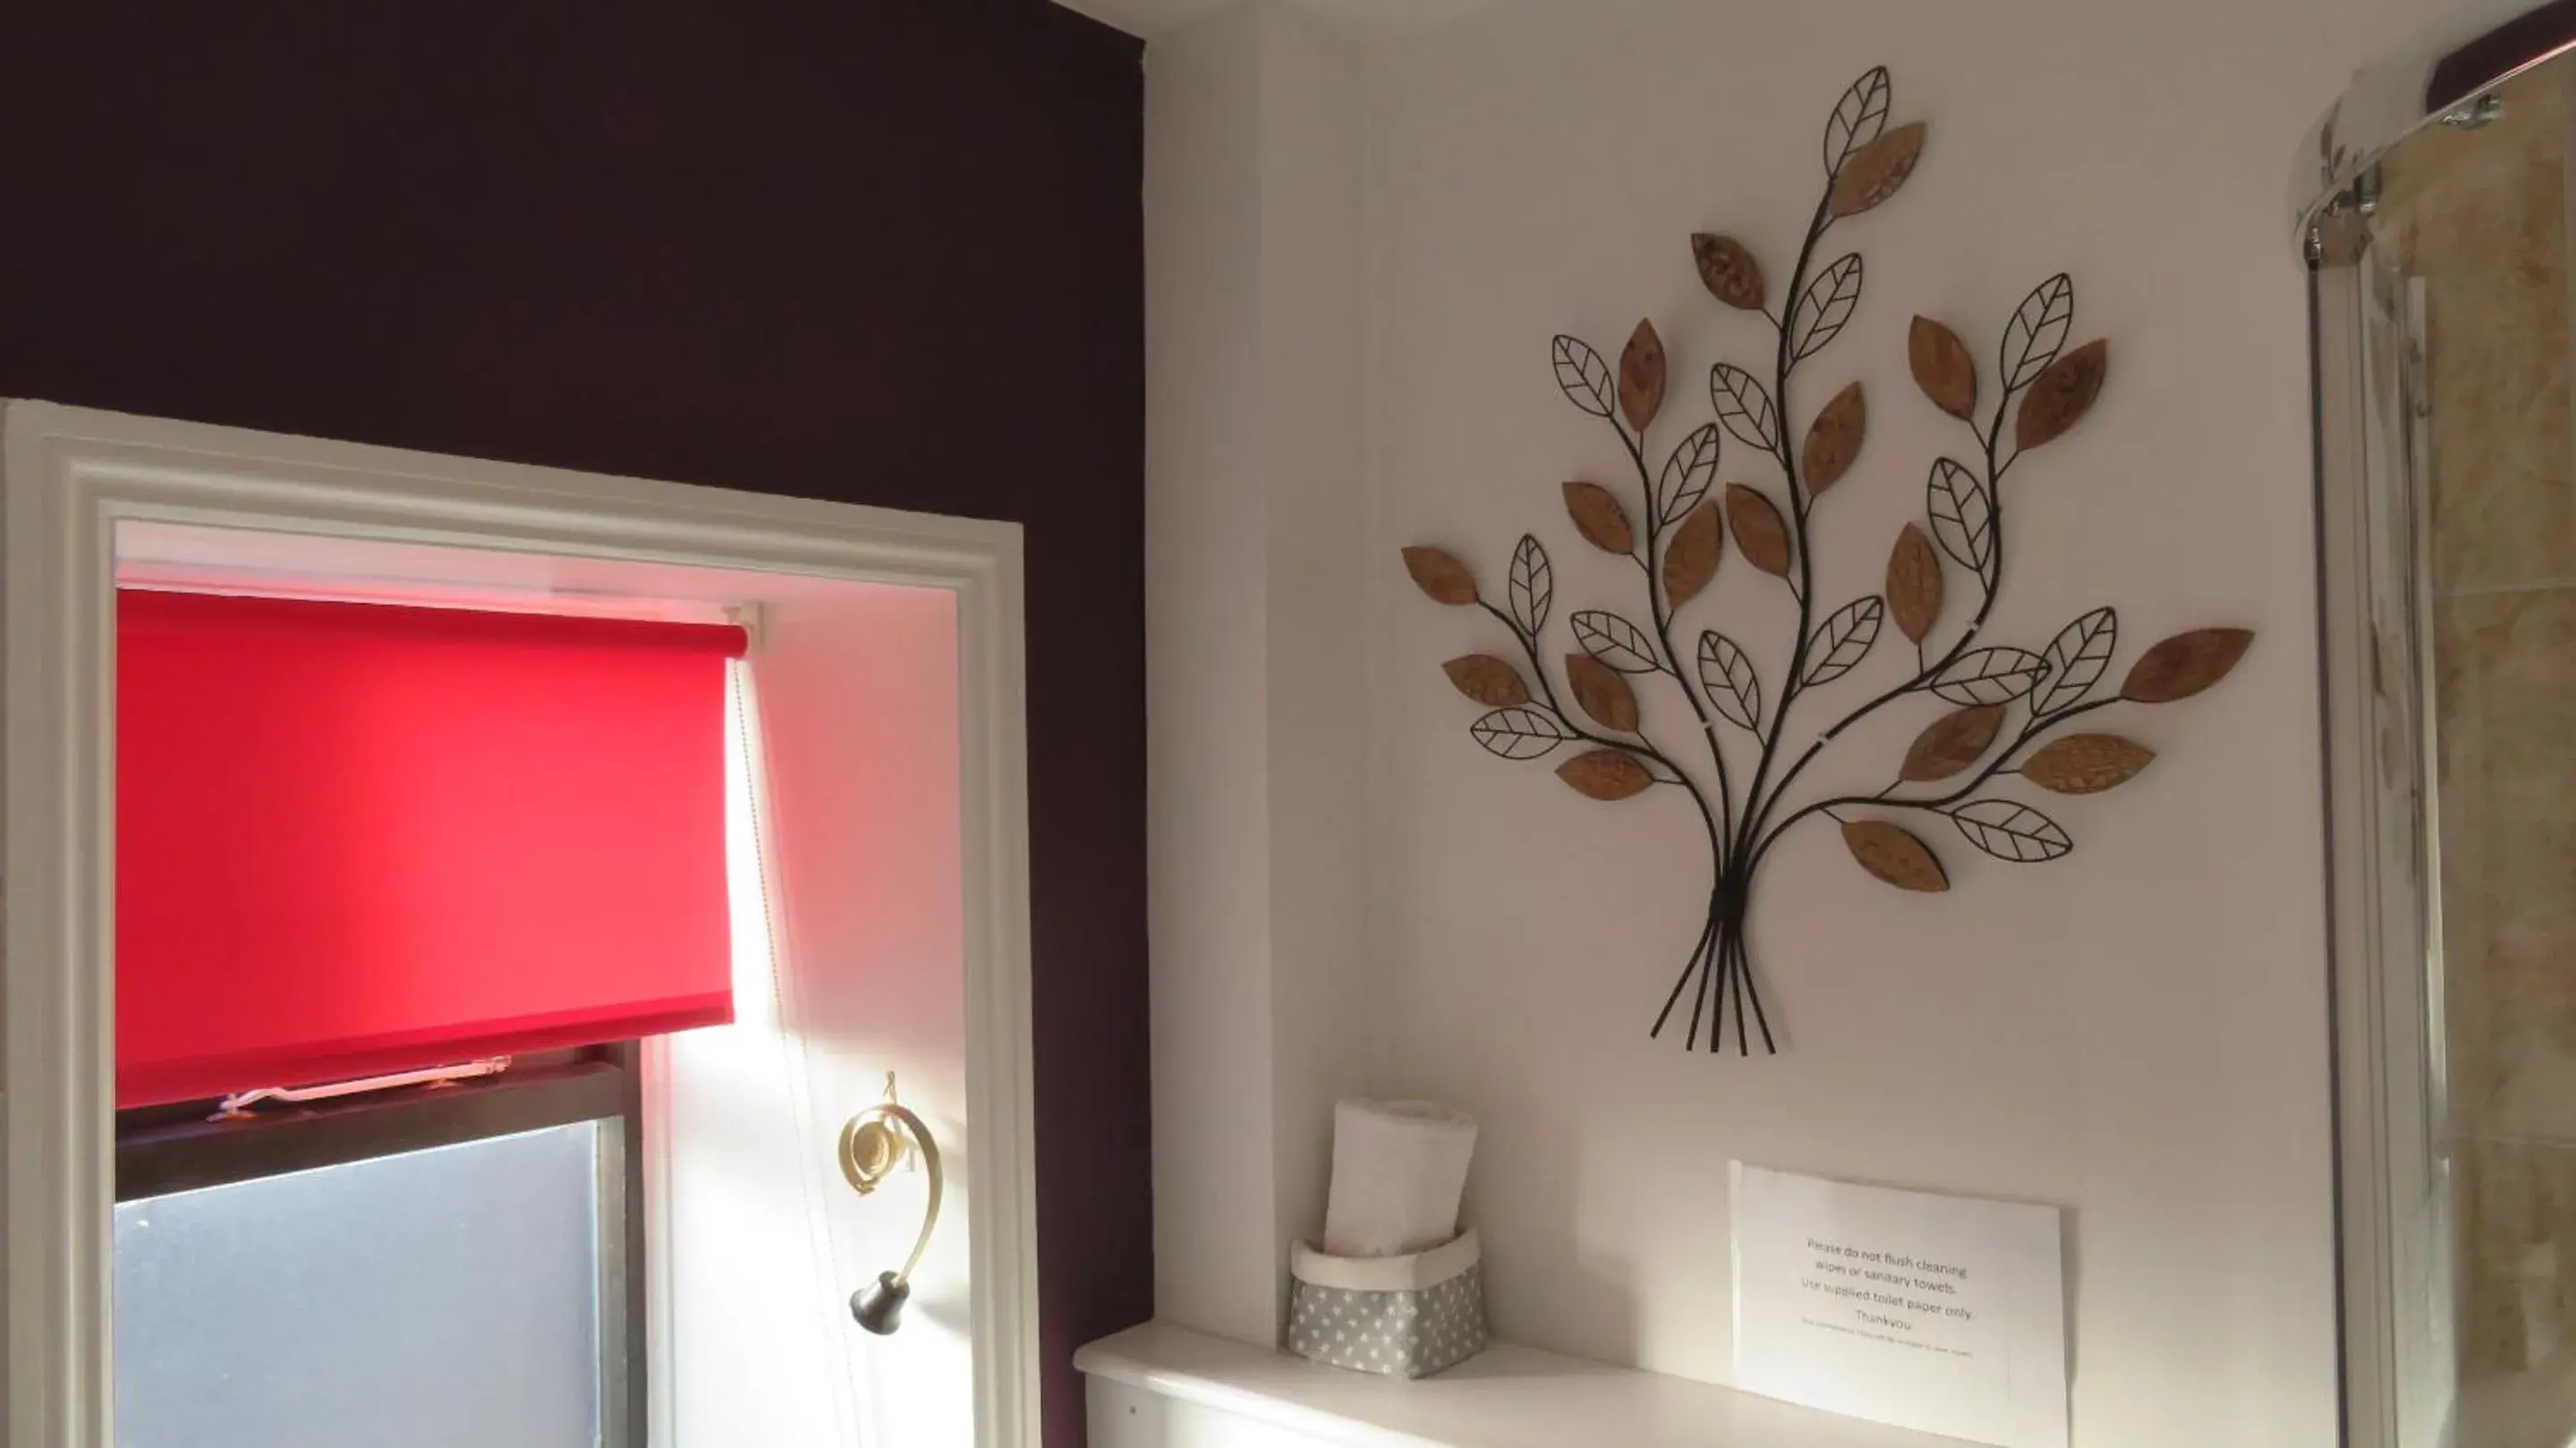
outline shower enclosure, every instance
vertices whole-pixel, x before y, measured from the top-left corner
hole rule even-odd
[[[2576,1439],[2576,393],[2576,263],[2576,142],[2576,0],[2482,4],[2360,78],[2312,132],[2293,186],[2297,240],[2312,277],[2333,926],[2347,1441],[2356,1448],[2565,1448]]]

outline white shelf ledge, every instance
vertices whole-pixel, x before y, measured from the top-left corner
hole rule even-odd
[[[1853,1420],[1689,1380],[1615,1367],[1504,1343],[1441,1375],[1411,1382],[1346,1371],[1156,1322],[1084,1346],[1074,1361],[1088,1375],[1266,1424],[1320,1443],[1360,1448],[1847,1448],[1956,1448],[1959,1441]]]

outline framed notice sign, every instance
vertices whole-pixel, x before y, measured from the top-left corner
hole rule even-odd
[[[2007,1448],[2066,1448],[2068,1441],[2067,1365],[2059,1213],[2055,1208],[1860,1186],[1756,1168],[1733,1162],[1734,1383],[1739,1389],[1865,1419]]]

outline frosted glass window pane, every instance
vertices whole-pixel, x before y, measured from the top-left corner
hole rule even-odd
[[[123,1203],[115,1209],[116,1444],[128,1448],[594,1448],[600,1395],[597,1123],[578,1124]]]

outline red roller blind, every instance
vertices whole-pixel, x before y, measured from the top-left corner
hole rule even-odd
[[[409,1069],[490,1054],[558,1048],[726,1022],[732,1015],[724,834],[724,665],[745,647],[738,628],[123,590],[118,597],[116,1010],[120,1107]]]

